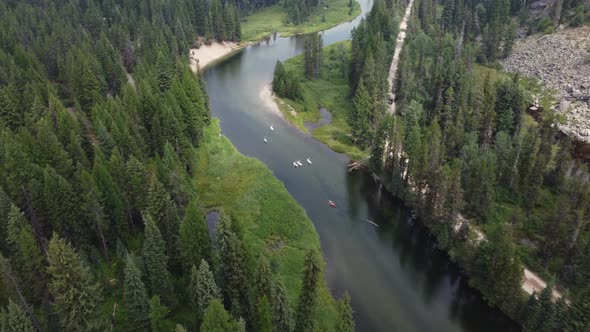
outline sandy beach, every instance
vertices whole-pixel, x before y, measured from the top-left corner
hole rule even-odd
[[[260,92],[259,96],[262,101],[267,109],[270,110],[280,116],[283,117],[283,115],[279,108],[277,104],[279,102],[274,96],[272,92],[271,85],[269,84],[264,86]]]
[[[199,49],[194,48],[190,49],[190,56],[189,54],[191,68],[196,71],[198,67],[202,70],[212,63],[219,59],[224,57],[233,52],[241,48],[237,43],[233,42],[216,42],[209,45],[202,45]]]

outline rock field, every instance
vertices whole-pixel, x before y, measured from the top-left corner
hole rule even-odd
[[[501,62],[506,71],[513,72],[519,72],[523,75],[537,78],[549,88],[556,91],[556,97],[559,105],[554,105],[559,112],[565,115],[568,122],[559,126],[563,131],[582,141],[590,142],[590,61],[589,57],[590,39],[590,26],[571,29],[565,29],[552,34],[543,36],[535,35],[517,41],[512,55]]]

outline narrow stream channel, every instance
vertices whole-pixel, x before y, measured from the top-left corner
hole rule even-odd
[[[422,226],[412,221],[409,211],[397,202],[365,173],[347,171],[348,157],[335,152],[287,123],[278,115],[271,112],[260,98],[261,89],[271,82],[275,63],[303,53],[303,39],[298,37],[286,38],[277,37],[249,47],[232,57],[208,69],[204,75],[208,86],[213,114],[221,120],[222,131],[243,154],[254,157],[266,164],[305,210],[319,233],[324,256],[327,263],[326,278],[331,291],[338,297],[346,290],[351,294],[357,331],[519,331],[518,326],[499,311],[488,306],[479,292],[468,287],[466,280],[444,253],[437,250],[435,243]],[[345,23],[324,32],[325,45],[350,38],[350,30],[360,22],[359,17],[351,22]],[[314,164],[296,168],[291,165],[294,160],[305,161],[309,156]],[[372,7],[372,0],[360,0],[363,15]],[[335,209],[327,204],[327,200],[334,200],[339,207]],[[268,145],[263,140],[265,135],[268,139]],[[275,130],[269,131],[272,123]],[[378,227],[365,220],[377,223]]]

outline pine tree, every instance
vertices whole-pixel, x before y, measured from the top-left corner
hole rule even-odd
[[[556,325],[554,313],[554,305],[552,297],[553,289],[553,282],[550,282],[541,292],[539,295],[539,318],[535,325],[534,330],[541,332],[547,332],[554,331]]]
[[[350,297],[347,292],[339,302],[340,321],[338,323],[338,331],[343,332],[355,332],[355,323],[353,317],[353,310],[352,310]]]
[[[0,329],[4,332],[34,332],[36,331],[33,326],[31,320],[27,316],[25,312],[15,303],[10,299],[4,316],[0,314]]]
[[[278,277],[273,280],[273,288],[271,296],[271,303],[273,320],[273,326],[276,331],[290,332],[293,328],[293,322],[291,310],[287,293],[283,284],[281,280]]]
[[[82,195],[81,196],[81,214],[88,222],[88,223],[94,227],[98,241],[99,241],[105,258],[109,260],[107,244],[106,243],[105,234],[108,229],[108,225],[104,209],[102,196],[96,185],[96,184],[92,176],[84,169],[80,178]]]
[[[209,237],[208,228],[202,215],[198,208],[196,201],[193,201],[187,206],[183,220],[180,226],[180,251],[181,261],[184,267],[185,271],[189,271],[191,266],[197,266],[204,259],[210,259],[211,241]]]
[[[93,105],[95,104],[100,97],[100,84],[98,80],[90,67],[87,63],[84,63],[81,73],[75,87],[76,93],[76,98],[80,105],[83,111],[89,114]]]
[[[257,331],[264,332],[273,332],[272,320],[270,310],[270,305],[267,296],[263,296],[259,298],[257,308],[258,319],[257,324]]]
[[[265,256],[261,256],[258,261],[258,264],[256,274],[256,280],[257,294],[258,298],[267,297],[267,299],[271,299],[272,283],[272,275],[268,261]]]
[[[571,332],[586,331],[590,330],[590,295],[586,292],[576,297],[572,303],[568,312],[564,330],[567,332]]]
[[[169,331],[166,322],[166,317],[171,311],[164,305],[160,303],[160,297],[156,295],[150,299],[149,304],[149,317],[151,325],[151,330],[154,332],[165,332]]]
[[[110,224],[116,227],[117,236],[124,239],[129,234],[129,230],[126,218],[122,192],[118,185],[114,181],[106,166],[106,163],[102,154],[97,154],[95,159],[94,166],[92,173],[96,184],[103,197],[105,206],[104,210],[110,220]]]
[[[352,128],[353,134],[356,141],[361,143],[361,145],[365,145],[372,140],[372,134],[370,128],[370,115],[372,107],[371,97],[366,88],[364,81],[361,79],[353,99],[353,106],[349,118],[349,122]]]
[[[173,76],[173,66],[171,62],[168,57],[161,52],[159,52],[156,64],[156,68],[157,72],[156,79],[159,89],[163,92],[167,90],[171,87]]]
[[[48,256],[49,266],[47,270],[50,277],[49,291],[53,299],[51,307],[59,319],[63,329],[69,331],[103,331],[103,324],[101,314],[101,307],[102,297],[99,284],[95,283],[88,267],[84,265],[71,245],[54,233],[48,247]]]
[[[195,7],[195,23],[196,31],[199,36],[206,36],[208,32],[208,19],[207,0],[197,0]]]
[[[9,217],[9,213],[11,209],[12,203],[10,199],[1,186],[0,187],[0,239],[7,239],[7,232]],[[7,241],[0,241],[0,252],[6,252],[7,248]]]
[[[79,205],[79,201],[70,183],[60,175],[51,166],[46,166],[43,172],[43,186],[42,199],[43,213],[48,223],[60,234],[77,244],[81,244],[85,242],[84,229],[87,229],[87,220],[80,220],[77,207]]]
[[[12,88],[6,87],[0,90],[0,124],[3,124],[7,127],[14,130],[18,128],[22,123],[22,116],[19,111],[17,105],[15,93]]]
[[[316,308],[317,296],[319,285],[319,281],[321,269],[318,260],[317,254],[314,250],[310,249],[307,253],[304,261],[303,284],[296,312],[295,327],[295,331],[310,332],[314,330],[314,316]]]
[[[244,308],[248,307],[245,285],[248,285],[247,271],[246,266],[246,255],[242,243],[231,229],[231,220],[226,215],[222,214],[217,229],[217,250],[219,254],[219,260],[224,263],[220,267],[219,275],[220,285],[222,289],[226,306],[232,308],[232,301],[236,301],[238,305]],[[235,304],[232,313],[235,313]]]
[[[237,323],[237,327],[236,331],[239,332],[246,332],[246,324],[244,319],[240,317]]]
[[[167,269],[168,258],[165,254],[164,243],[159,230],[150,215],[146,216],[145,231],[145,237],[142,254],[145,262],[147,285],[151,295],[158,295],[170,305],[175,305],[175,298],[170,280],[169,273]]]
[[[236,329],[236,324],[233,319],[225,309],[220,301],[216,299],[213,299],[205,311],[203,318],[203,321],[200,327],[200,331],[221,332],[234,332]]]
[[[190,277],[189,292],[192,305],[197,317],[197,321],[201,321],[204,312],[213,299],[221,299],[221,293],[215,282],[214,276],[209,267],[208,263],[204,260],[202,260],[198,270],[194,264],[191,270]]]
[[[510,232],[505,226],[494,226],[488,233],[488,241],[480,245],[475,255],[474,270],[474,280],[477,286],[482,288],[487,295],[487,298],[493,303],[502,303],[503,307],[513,311],[520,298],[519,296],[523,277],[523,271],[520,260],[516,254],[516,249]]]
[[[210,23],[212,28],[212,32],[215,37],[218,41],[222,41],[227,40],[227,33],[223,16],[223,8],[222,4],[220,0],[212,0],[209,5],[209,11]]]
[[[146,206],[148,182],[147,171],[141,162],[133,156],[130,156],[126,164],[126,176],[128,180],[127,188],[126,192],[128,196],[129,204],[134,208],[133,213],[139,217],[140,211],[142,211]]]
[[[178,255],[179,218],[176,206],[171,199],[170,195],[155,176],[152,180],[148,193],[146,212],[156,223],[165,241],[166,254],[173,259]]]
[[[128,328],[138,330],[144,330],[148,328],[150,310],[147,293],[141,277],[141,273],[139,269],[136,265],[132,255],[128,255],[125,270],[125,276],[123,288],[125,304],[129,319],[129,324]]]
[[[281,61],[277,60],[275,66],[272,84],[272,88],[274,93],[278,96],[280,97],[284,97],[285,95],[285,84],[284,82],[286,73],[283,65]]]
[[[23,214],[16,206],[12,205],[8,214],[7,241],[12,255],[11,257],[16,275],[20,285],[24,286],[22,292],[25,298],[32,303],[38,303],[42,296],[45,285],[45,270],[44,257],[40,247],[35,238],[34,232]]]

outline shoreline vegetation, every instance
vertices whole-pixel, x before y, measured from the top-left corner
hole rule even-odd
[[[250,259],[248,263],[249,269],[254,270],[257,264],[257,258],[263,256],[267,258],[276,274],[280,276],[286,288],[293,313],[302,287],[302,273],[306,251],[312,249],[321,253],[319,237],[313,224],[303,209],[288,192],[284,186],[263,163],[255,159],[242,155],[226,137],[222,135],[218,119],[213,118],[210,125],[204,128],[202,144],[197,150],[196,177],[195,181],[201,206],[207,210],[221,210],[237,222],[238,233],[243,240]],[[325,281],[324,272],[325,262],[321,258],[321,275],[318,295],[315,328],[324,331],[335,331],[339,318],[337,303],[332,297]]]
[[[284,66],[286,72],[291,72],[300,83],[302,98],[298,100],[278,97],[273,92],[272,97],[285,119],[303,132],[308,133],[337,152],[346,154],[354,160],[365,159],[370,152],[354,144],[349,126],[347,122],[347,115],[351,107],[350,89],[347,76],[342,74],[342,69],[350,60],[351,41],[342,41],[323,48],[323,69],[318,79],[307,79],[304,74],[304,54],[300,55],[285,61]],[[306,123],[316,123],[322,119],[320,108],[325,108],[332,116],[332,120],[328,123],[310,131],[306,127]]]
[[[306,66],[303,55],[286,60],[280,70],[285,72],[290,80],[298,83],[297,97],[292,98],[272,96],[284,116],[290,123],[304,132],[309,132],[306,126],[307,122],[317,122],[320,118],[320,109],[325,108],[334,116],[335,121],[327,125],[321,126],[311,132],[312,136],[331,147],[335,151],[345,153],[354,160],[362,159],[351,149],[355,147],[352,138],[352,130],[346,122],[346,117],[354,100],[351,95],[346,75],[341,73],[347,72],[346,64],[350,58],[350,42],[340,42],[322,49],[323,59],[323,66],[319,77],[312,79],[305,76]],[[522,296],[540,294],[548,285],[553,299],[556,303],[562,296],[561,287],[555,284],[554,277],[548,276],[546,270],[541,269],[539,274],[533,272],[525,265],[534,266],[539,265],[528,257],[529,253],[524,249],[519,249],[524,261],[521,285]],[[492,83],[496,83],[503,79],[509,79],[509,74],[476,64],[475,71],[479,80],[476,84],[481,84],[493,75]],[[519,85],[530,95],[538,95],[544,88],[533,87],[528,83],[529,79],[522,78]],[[470,264],[457,256],[453,249],[443,245],[443,249],[449,254],[451,259],[464,267]],[[503,304],[497,300],[492,301],[510,316],[518,321],[521,317],[519,313],[512,310],[506,310]],[[530,115],[523,114],[523,122],[526,127],[536,126],[535,121]],[[477,285],[475,281],[471,284],[487,297],[495,295]],[[334,144],[337,138],[347,137],[347,144],[342,147]],[[437,227],[424,223],[438,239],[440,231]],[[472,223],[470,232],[480,232],[479,227]],[[540,276],[544,276],[549,282],[545,282]],[[467,275],[472,279],[471,274],[466,270]],[[487,76],[480,73],[486,72]],[[483,228],[491,232],[487,227]],[[336,63],[339,58],[340,64]]]
[[[257,42],[275,33],[279,33],[283,37],[288,37],[296,35],[307,34],[324,30],[352,20],[358,16],[361,12],[360,4],[355,0],[323,0],[319,7],[315,9],[307,20],[300,24],[296,24],[288,23],[287,15],[287,11],[279,4],[264,8],[246,17],[241,25],[242,29],[242,40],[246,42]],[[352,10],[348,5],[352,3]]]
[[[194,71],[203,70],[223,60],[232,56],[246,47],[260,42],[276,33],[283,37],[288,37],[322,31],[352,20],[362,13],[360,5],[356,0],[350,2],[346,0],[325,0],[320,7],[316,8],[307,21],[300,24],[287,23],[287,10],[278,4],[261,9],[246,17],[241,25],[242,33],[242,39],[239,43],[226,41],[222,42],[215,41],[208,45],[203,43],[198,48],[194,47],[189,50],[189,59],[191,67]],[[348,5],[352,3],[352,10]]]

